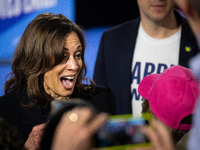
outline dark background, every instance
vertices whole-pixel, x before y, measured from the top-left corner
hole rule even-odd
[[[76,23],[87,29],[93,26],[111,26],[119,24],[126,21],[134,19],[138,17],[139,17],[139,12],[137,2],[136,0],[76,0]]]

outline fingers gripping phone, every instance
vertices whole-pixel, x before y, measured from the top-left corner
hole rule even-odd
[[[144,133],[140,130],[142,126],[143,126],[150,120],[152,116],[147,115],[143,114],[142,117],[134,117],[131,115],[122,115],[110,116],[109,119],[106,123],[106,124],[101,127],[95,135],[93,139],[93,143],[94,145],[97,149],[106,150],[150,150],[150,143],[148,139]],[[62,109],[65,108],[64,112],[71,109],[75,107],[89,107],[95,111],[95,109],[90,105],[79,99],[74,99],[72,100],[67,102],[62,100],[53,101],[51,105],[52,107],[51,111],[52,113],[53,114]]]
[[[134,146],[138,150],[146,150],[150,147],[150,143],[148,139],[145,134],[141,131],[141,127],[146,124],[147,124],[147,120],[142,117],[134,117],[131,115],[120,115],[118,116],[111,116],[105,125],[99,129],[99,130],[95,136],[95,140],[96,146],[97,147],[102,149],[103,148],[111,150],[121,150],[126,149],[129,147],[133,150]]]

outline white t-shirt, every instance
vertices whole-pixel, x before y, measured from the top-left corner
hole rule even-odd
[[[132,69],[132,81],[131,85],[132,101],[132,111],[134,116],[137,115],[141,115],[141,111],[142,109],[141,105],[143,101],[143,97],[139,95],[138,90],[138,86],[140,82],[146,75],[154,73],[160,73],[162,72],[173,65],[178,65],[179,55],[179,51],[181,35],[181,29],[173,35],[167,38],[163,39],[155,39],[149,36],[143,29],[141,24],[140,23],[137,39],[135,48],[133,56]]]

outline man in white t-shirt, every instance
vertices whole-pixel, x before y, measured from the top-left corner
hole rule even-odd
[[[141,109],[142,98],[139,94],[137,89],[140,82],[146,75],[153,73],[159,73],[173,65],[177,65],[177,64],[188,67],[188,60],[198,53],[198,47],[194,36],[186,20],[176,11],[174,11],[174,0],[137,0],[140,13],[140,18],[130,21],[114,27],[104,32],[102,36],[97,57],[94,74],[94,81],[99,85],[109,86],[113,90],[116,101],[116,114],[128,114],[133,113],[133,115],[140,115]]]

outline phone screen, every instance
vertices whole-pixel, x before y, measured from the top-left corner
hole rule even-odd
[[[122,149],[126,147],[133,147],[138,148],[140,147],[144,149],[145,147],[149,147],[150,145],[149,141],[145,134],[140,130],[142,126],[146,124],[147,122],[148,121],[141,117],[132,117],[132,115],[121,115],[119,116],[111,116],[107,123],[102,127],[100,129],[95,136],[95,139],[96,147],[101,147],[101,150],[104,146],[107,150],[108,148],[113,149]]]
[[[149,114],[143,114],[142,117],[134,117],[131,115],[122,115],[110,116],[110,117],[106,123],[106,124],[101,127],[95,135],[93,140],[94,144],[94,145],[97,149],[106,150],[150,150],[151,146],[149,141],[145,134],[140,130],[142,126],[144,126],[152,116]],[[70,101],[57,100],[52,102],[51,105],[51,112],[52,114],[63,108],[69,108],[66,110],[68,110],[74,107],[81,106],[93,108],[90,105],[84,102],[79,99],[74,99]]]

